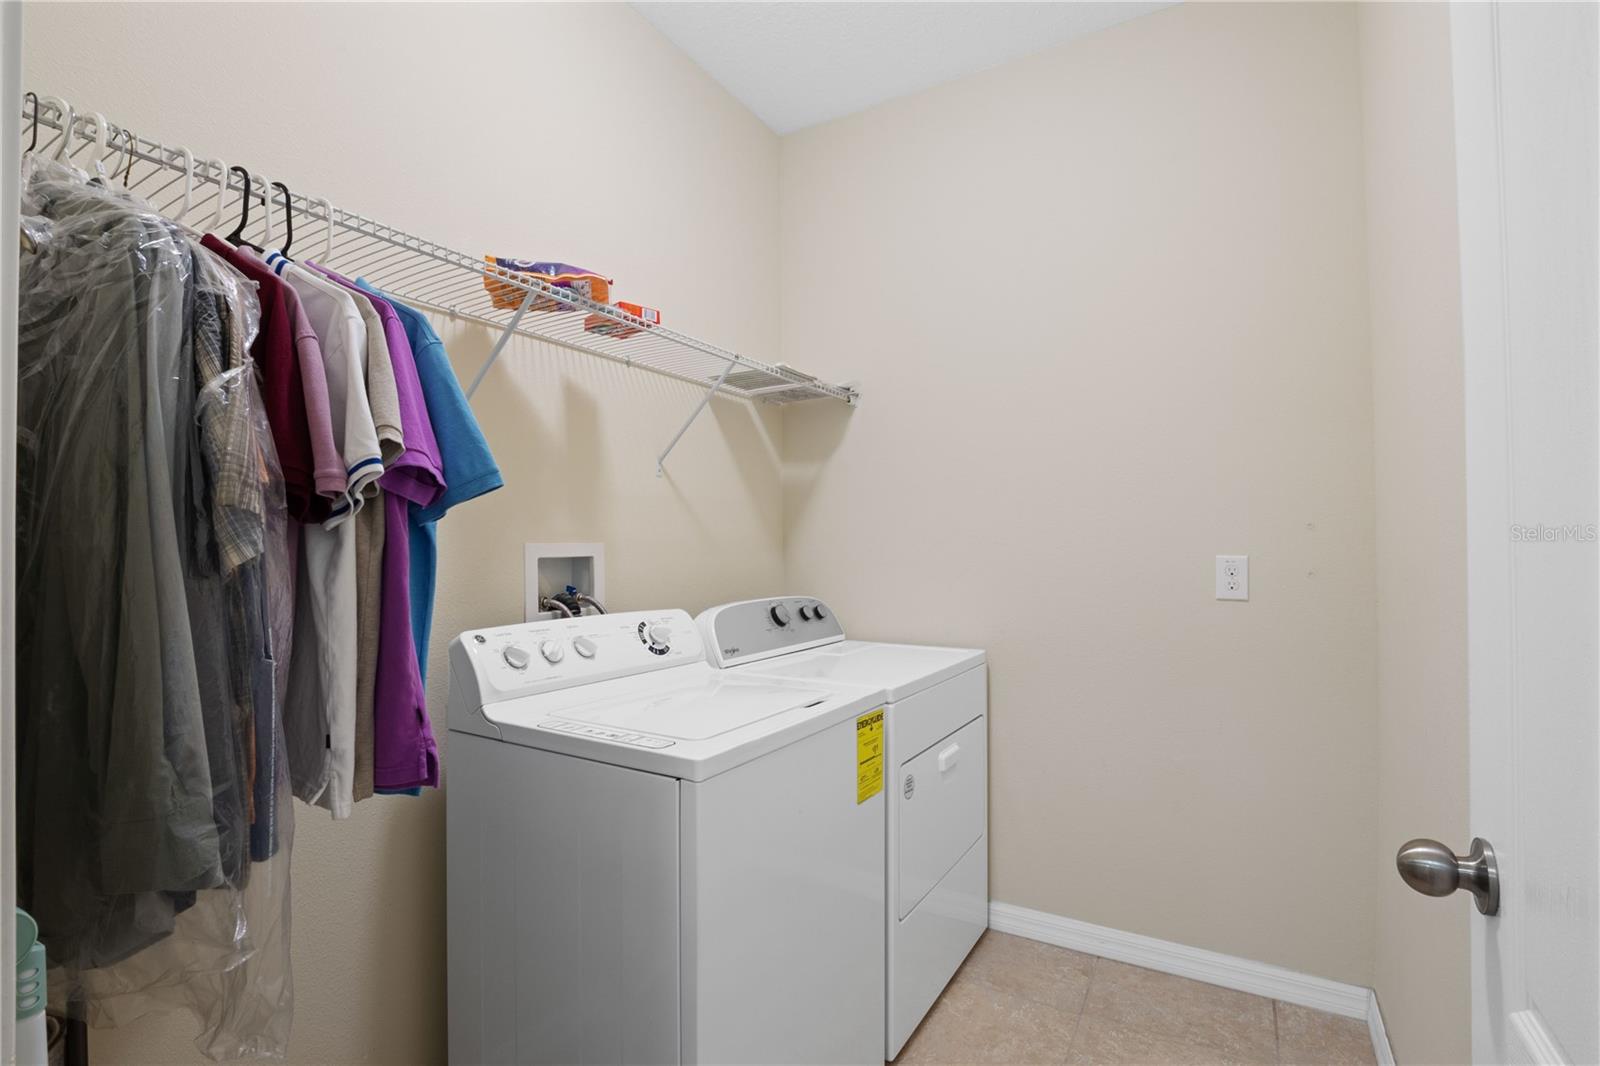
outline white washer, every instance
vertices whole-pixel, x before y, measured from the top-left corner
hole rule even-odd
[[[710,650],[709,661],[736,676],[798,682],[862,684],[885,692],[890,799],[887,809],[885,938],[887,983],[884,1054],[893,1060],[988,925],[987,837],[986,658],[984,651],[847,640],[833,611],[815,597],[781,597],[723,605],[703,612],[696,621]]]
[[[451,1063],[881,1062],[884,1001],[883,863],[885,802],[881,777],[873,796],[859,794],[857,720],[877,720],[883,693],[862,686],[733,676],[708,666],[697,630],[685,612],[661,611],[524,623],[463,633],[451,645],[447,811],[449,1044]]]

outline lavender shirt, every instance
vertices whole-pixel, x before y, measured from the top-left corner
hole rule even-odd
[[[314,469],[315,486],[318,494],[330,500],[344,498],[346,488],[345,464],[334,441],[325,367],[319,340],[311,324],[298,295],[291,287],[284,285],[283,290],[285,302],[294,335],[294,345],[301,371],[301,385],[306,410]],[[327,517],[325,508],[320,517]]]

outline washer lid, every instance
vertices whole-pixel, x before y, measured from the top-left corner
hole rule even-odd
[[[714,674],[711,678],[689,678],[663,686],[642,696],[636,694],[595,701],[554,712],[560,718],[679,740],[706,740],[789,711],[821,706],[832,693],[823,689]]]
[[[808,651],[784,655],[733,669],[744,675],[862,685],[882,689],[888,702],[896,702],[984,663],[986,656],[982,650],[876,643],[851,640]]]
[[[795,681],[713,669],[702,661],[640,675],[628,676],[484,705],[476,710],[487,728],[482,733],[500,740],[693,781],[704,780],[842,722],[870,713],[884,704],[883,690],[839,683]]]

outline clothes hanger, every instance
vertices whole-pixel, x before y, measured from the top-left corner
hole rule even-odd
[[[276,249],[275,240],[275,233],[273,224],[272,195],[269,181],[264,176],[257,174],[255,178],[256,186],[262,189],[264,218],[263,239],[263,247],[269,251]]]
[[[186,146],[173,151],[168,151],[168,155],[177,155],[184,163],[184,182],[181,207],[173,219],[182,223],[192,207],[192,198],[194,182],[194,155]]]
[[[194,177],[194,154],[185,147],[170,149],[161,144],[157,149],[163,161],[176,157],[183,161],[183,192],[180,206],[173,212],[173,202],[169,201],[157,210],[168,217],[170,222],[193,239],[200,240],[204,235],[185,219],[192,208]],[[171,186],[170,181],[153,195],[158,195]],[[149,177],[141,179],[142,185]]]
[[[125,150],[122,144],[125,131],[118,129],[114,134],[108,122],[106,132],[106,142],[110,150],[116,153],[105,177],[107,183],[114,181],[124,165],[124,155],[131,163],[131,146]]]
[[[92,111],[86,113],[85,119],[94,129],[93,138],[86,138],[93,146],[94,167],[98,175],[99,182],[103,185],[107,177],[105,158],[107,151],[107,132],[108,122],[104,115],[98,112]]]
[[[321,265],[331,267],[333,255],[333,209],[330,202],[325,197],[312,202],[323,206],[323,218],[325,222],[324,253],[320,260]]]
[[[76,120],[76,114],[72,106],[63,98],[52,96],[45,96],[39,99],[56,109],[61,121],[62,136],[56,147],[53,159],[60,161],[64,159]]]
[[[244,233],[249,221],[250,202],[252,194],[252,180],[250,174],[246,168],[236,165],[229,168],[230,173],[238,173],[241,177],[243,185],[243,195],[241,200],[239,221],[234,230],[225,239],[236,246],[243,246],[264,254],[264,250],[259,246],[245,239]]]
[[[127,155],[126,164],[124,169],[122,182],[124,189],[128,189],[137,145],[135,135],[129,130],[123,129],[122,133],[126,136],[128,142],[126,151]]]
[[[286,238],[279,250],[283,257],[288,259],[294,237],[292,207],[292,195],[286,184],[279,181],[271,182],[271,187],[279,190],[283,193],[284,215],[286,231]]]
[[[208,229],[213,232],[220,231],[223,224],[223,213],[225,194],[231,168],[220,158],[205,161],[207,168],[216,167],[219,175],[217,196],[212,219]]]
[[[39,99],[36,93],[29,91],[25,94],[25,99],[32,98],[31,129],[30,143],[23,155],[30,155],[36,150],[38,139],[38,119]]]

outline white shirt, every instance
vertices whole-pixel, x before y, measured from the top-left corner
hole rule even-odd
[[[377,433],[369,407],[364,372],[367,342],[365,322],[354,300],[341,287],[273,252],[265,257],[269,265],[299,296],[310,324],[320,340],[325,362],[333,436],[347,467],[347,494],[322,526],[308,526],[303,530],[301,575],[288,699],[320,701],[326,712],[327,734],[326,778],[319,790],[313,781],[295,789],[301,799],[328,808],[336,819],[348,817],[353,809],[355,744],[358,691],[358,591],[354,525],[348,520],[367,498],[376,494],[383,466]]]

